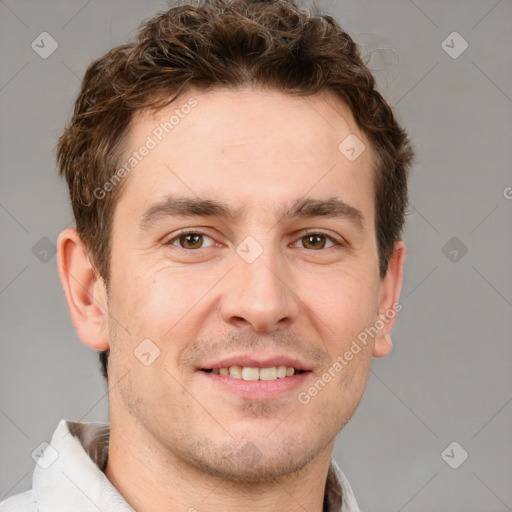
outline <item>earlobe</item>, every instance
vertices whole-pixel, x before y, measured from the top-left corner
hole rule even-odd
[[[390,334],[383,334],[379,335],[375,338],[374,345],[372,355],[375,357],[384,357],[390,354],[392,350],[392,340]]]
[[[406,247],[404,242],[400,240],[396,242],[388,264],[388,269],[386,274],[382,280],[379,301],[379,313],[376,319],[376,324],[384,324],[379,326],[380,331],[374,340],[372,355],[375,357],[383,357],[389,355],[392,349],[392,344],[391,333],[396,320],[396,317],[401,308],[399,301],[403,278],[403,268],[406,252]]]
[[[71,228],[63,231],[59,236],[57,244],[58,256],[58,272],[64,291],[72,320],[79,336],[83,343],[94,349],[102,351],[109,348],[108,333],[108,313],[106,289],[103,279],[99,275],[88,257],[87,251],[77,231]]]

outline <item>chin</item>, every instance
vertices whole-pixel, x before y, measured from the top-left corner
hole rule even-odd
[[[256,446],[248,442],[235,459],[222,459],[216,458],[208,460],[202,458],[198,466],[199,469],[216,477],[239,483],[261,483],[283,478],[299,471],[306,467],[313,458],[305,458],[303,453],[295,456],[289,455],[285,457],[274,456],[268,456],[260,451]]]
[[[234,439],[216,446],[209,440],[188,448],[187,461],[199,470],[215,477],[239,483],[261,483],[286,477],[303,469],[319,455],[327,443],[322,443],[319,438],[314,445],[310,436],[304,433],[304,439],[300,440],[296,435],[285,437],[275,435],[273,440],[262,435],[255,441]]]

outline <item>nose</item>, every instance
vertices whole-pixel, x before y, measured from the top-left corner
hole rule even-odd
[[[222,320],[231,326],[242,328],[250,326],[256,331],[269,332],[289,326],[297,319],[299,311],[299,300],[293,291],[293,284],[284,269],[278,270],[276,257],[265,250],[262,255],[250,264],[235,254],[235,266],[228,276],[229,280],[225,289],[221,300],[220,309]]]

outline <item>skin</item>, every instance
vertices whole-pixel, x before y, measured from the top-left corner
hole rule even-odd
[[[74,229],[62,231],[58,243],[59,270],[74,324],[83,343],[99,351],[110,348],[109,389],[111,429],[110,452],[106,475],[136,511],[209,510],[321,511],[326,477],[336,436],[355,412],[366,386],[372,358],[389,354],[394,318],[306,405],[297,401],[298,392],[309,389],[349,347],[358,334],[398,303],[406,248],[402,241],[396,242],[386,276],[380,280],[374,222],[375,218],[371,144],[358,128],[347,105],[327,92],[306,98],[247,88],[230,91],[221,89],[185,96],[158,113],[138,112],[127,138],[128,153],[140,147],[155,127],[193,96],[199,103],[138,165],[128,177],[114,215],[111,260],[111,279],[108,292]],[[206,360],[231,354],[283,354],[307,362],[311,370],[300,388],[275,398],[246,399],[213,383],[198,369]],[[215,199],[236,207],[245,206],[244,215],[233,218],[161,216],[147,231],[137,227],[144,211],[168,194]],[[275,208],[286,208],[303,196],[319,199],[340,198],[363,213],[364,229],[350,219],[321,217],[296,219],[276,215]],[[350,132],[363,141],[367,149],[354,161],[349,161],[337,147]],[[160,350],[160,356],[147,367],[133,353],[142,340],[149,338]],[[250,264],[235,251],[248,235],[257,241],[264,252]],[[196,238],[176,238],[177,231],[187,227],[206,233],[198,248],[189,248]],[[333,237],[316,239],[317,245],[309,243],[306,229]]]

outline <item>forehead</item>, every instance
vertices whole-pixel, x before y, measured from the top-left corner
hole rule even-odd
[[[132,120],[127,138],[128,146],[132,147],[149,134],[160,145],[172,140],[176,143],[185,143],[187,147],[175,146],[174,152],[182,152],[193,147],[195,151],[206,151],[218,146],[240,147],[250,138],[266,147],[273,146],[279,151],[287,144],[292,147],[298,158],[304,158],[306,152],[317,149],[315,156],[336,149],[343,138],[349,134],[355,134],[361,141],[368,142],[356,123],[348,106],[338,96],[327,90],[311,96],[296,96],[275,90],[247,87],[233,89],[217,88],[207,92],[191,91],[181,96],[162,110],[141,110],[136,112]],[[281,154],[282,158],[290,159],[295,155]],[[270,135],[279,135],[276,139]]]
[[[273,203],[292,203],[310,192],[317,197],[351,197],[367,215],[373,215],[373,151],[367,138],[357,125],[347,105],[329,91],[306,97],[292,96],[278,91],[245,88],[236,90],[216,89],[206,92],[189,92],[160,111],[140,111],[134,116],[126,140],[125,161],[136,153],[143,153],[129,174],[121,202],[128,201],[132,209],[144,210],[150,202],[172,193],[201,197],[216,197],[226,203],[242,206],[248,209]],[[357,158],[350,158],[355,153],[346,153],[348,145],[355,148]]]

